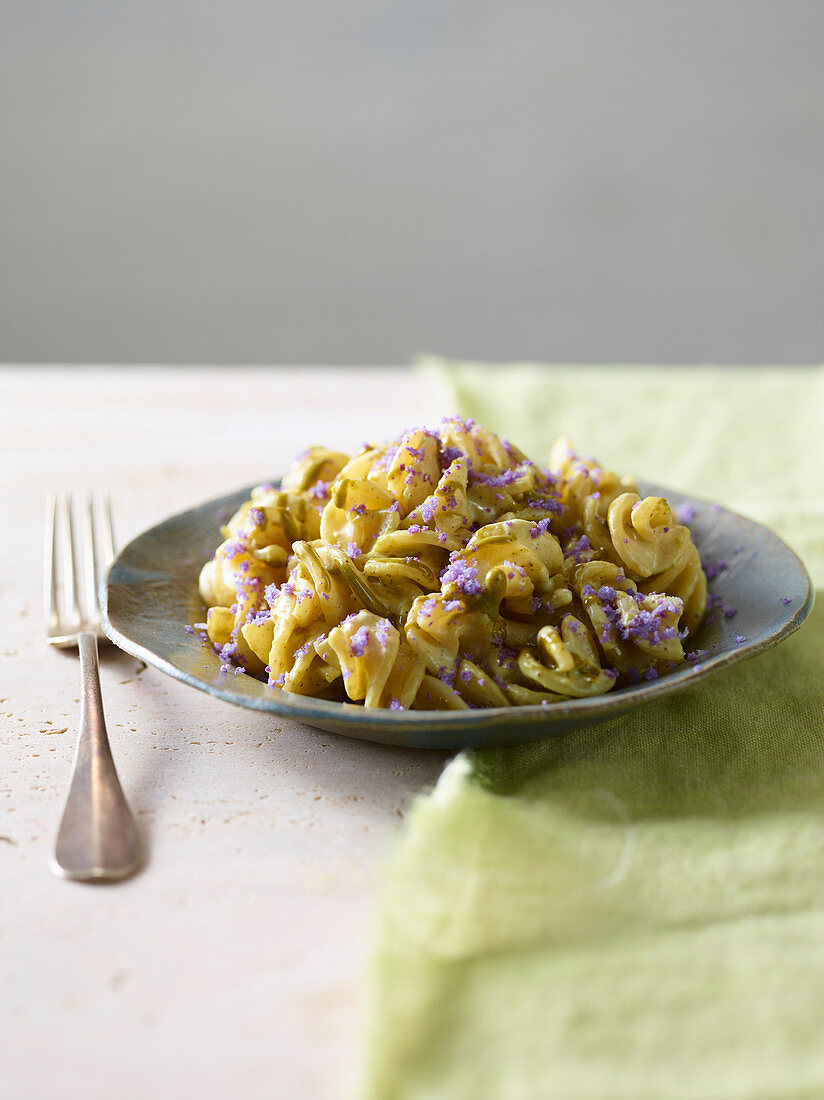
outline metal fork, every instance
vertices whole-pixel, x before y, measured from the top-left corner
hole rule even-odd
[[[114,556],[113,525],[108,497],[101,504],[88,495],[76,504],[70,496],[61,499],[51,496],[47,504],[45,556],[45,600],[48,643],[58,647],[78,647],[81,670],[81,699],[79,732],[71,779],[51,861],[51,868],[57,876],[80,881],[104,882],[124,879],[138,868],[141,859],[138,833],[118,778],[107,737],[99,679],[97,639],[106,640],[101,630],[98,585],[102,569]],[[80,514],[81,539],[76,539],[74,516]],[[82,547],[80,559],[82,572],[78,571],[77,541]]]

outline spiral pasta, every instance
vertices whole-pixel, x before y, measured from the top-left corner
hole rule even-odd
[[[390,709],[453,709],[539,705],[602,694],[617,685],[665,674],[684,660],[683,641],[697,630],[707,604],[706,578],[688,528],[677,521],[666,499],[640,496],[634,482],[576,454],[566,438],[556,442],[545,470],[510,443],[468,419],[445,418],[436,429],[416,428],[385,444],[369,444],[351,456],[315,445],[303,453],[278,486],[258,486],[221,531],[224,540],[201,570],[199,589],[208,608],[204,636],[220,655],[222,668],[264,677],[270,688]]]

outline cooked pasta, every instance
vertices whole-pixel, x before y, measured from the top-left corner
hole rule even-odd
[[[224,540],[201,571],[199,589],[208,608],[204,636],[220,655],[223,669],[260,676],[272,689],[357,703],[369,708],[458,710],[491,707],[544,705],[602,694],[621,684],[656,678],[685,661],[683,642],[699,628],[707,602],[706,578],[691,534],[662,497],[641,498],[634,482],[577,455],[566,438],[556,442],[545,470],[507,441],[467,419],[445,418],[437,429],[413,428],[391,443],[367,446],[351,457],[316,445],[300,456],[278,486],[258,486],[222,530]]]

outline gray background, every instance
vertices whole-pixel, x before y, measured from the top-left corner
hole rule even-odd
[[[5,0],[0,32],[0,360],[400,363],[427,349],[466,357],[628,361],[807,362],[824,359],[824,4],[810,0],[561,2],[512,0],[284,0],[142,0]]]

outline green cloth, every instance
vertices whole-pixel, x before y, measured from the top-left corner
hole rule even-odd
[[[536,746],[462,753],[450,762],[432,794],[418,797],[388,869],[378,916],[369,1005],[364,1096],[372,1100],[739,1100],[824,1098],[824,602],[820,601],[806,625],[783,645],[638,712]],[[535,459],[545,458],[559,433],[613,469],[714,499],[771,525],[800,553],[818,585],[824,584],[824,371],[818,368],[485,367],[428,363],[451,392],[450,405],[511,439]]]

